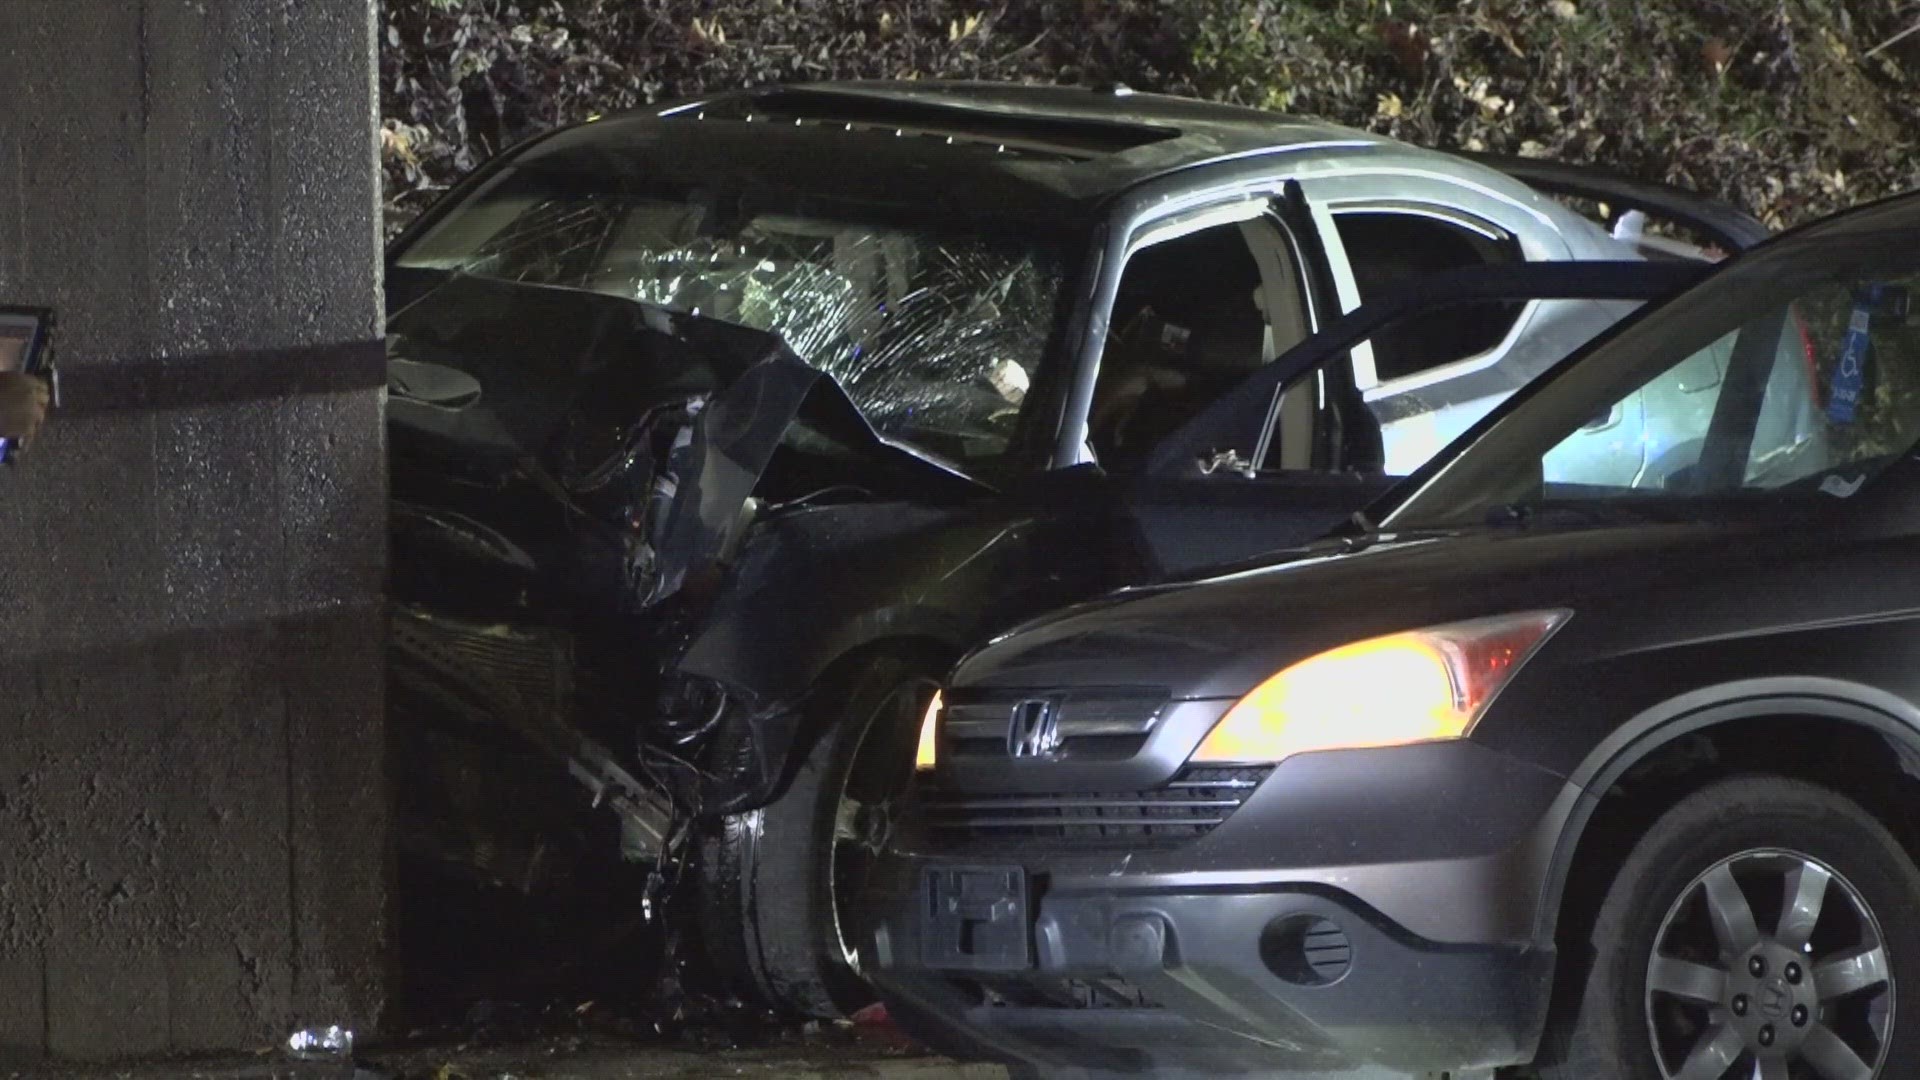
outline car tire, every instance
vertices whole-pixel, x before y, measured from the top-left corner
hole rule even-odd
[[[823,1019],[841,1019],[873,1001],[875,996],[850,961],[842,940],[852,941],[853,924],[842,925],[843,903],[857,888],[844,865],[836,885],[836,833],[847,829],[841,810],[844,795],[858,787],[898,790],[911,775],[919,724],[939,666],[929,662],[883,657],[868,661],[816,697],[809,710],[809,728],[819,733],[780,796],[761,809],[725,816],[703,844],[700,875],[701,925],[707,957],[741,998],[780,1013]],[[884,818],[884,807],[875,799],[870,804]]]
[[[1850,1074],[1880,1080],[1920,1059],[1920,922],[1907,916],[1920,894],[1920,869],[1888,829],[1859,805],[1824,787],[1795,780],[1756,776],[1720,781],[1687,797],[1661,816],[1634,847],[1604,893],[1584,948],[1562,949],[1562,983],[1536,1067],[1541,1080],[1672,1080],[1695,1058],[1726,1059],[1725,1068],[1700,1067],[1702,1076],[1826,1076],[1853,1058],[1873,1071]],[[1871,955],[1879,959],[1844,967],[1845,959]],[[1783,1058],[1756,1072],[1757,1057]]]

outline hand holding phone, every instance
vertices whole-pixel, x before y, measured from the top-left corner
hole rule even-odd
[[[44,421],[51,397],[50,387],[43,379],[16,371],[0,370],[0,437],[24,447],[30,444]],[[0,341],[0,353],[4,353],[5,343]]]
[[[45,376],[50,370],[50,343],[53,325],[53,313],[47,309],[0,307],[0,462],[10,462],[16,450],[32,441],[44,420],[54,394]]]

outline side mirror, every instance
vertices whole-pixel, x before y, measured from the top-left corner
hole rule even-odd
[[[394,356],[387,361],[388,389],[392,398],[455,411],[471,407],[480,401],[483,389],[481,383],[471,375],[448,366],[410,360]]]

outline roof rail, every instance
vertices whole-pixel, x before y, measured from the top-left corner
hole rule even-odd
[[[747,116],[835,122],[913,130],[918,133],[1096,156],[1116,153],[1180,137],[1182,131],[1173,127],[1134,121],[1016,111],[1012,109],[919,98],[876,91],[823,87],[777,87],[715,96],[691,108],[672,109],[671,116],[701,115],[742,120]]]

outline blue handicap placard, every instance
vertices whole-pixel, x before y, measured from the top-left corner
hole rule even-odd
[[[1865,372],[1870,350],[1870,330],[1878,289],[1877,285],[1856,297],[1850,317],[1848,329],[1831,382],[1827,410],[1830,420],[1836,424],[1851,424],[1855,419],[1865,384]]]

